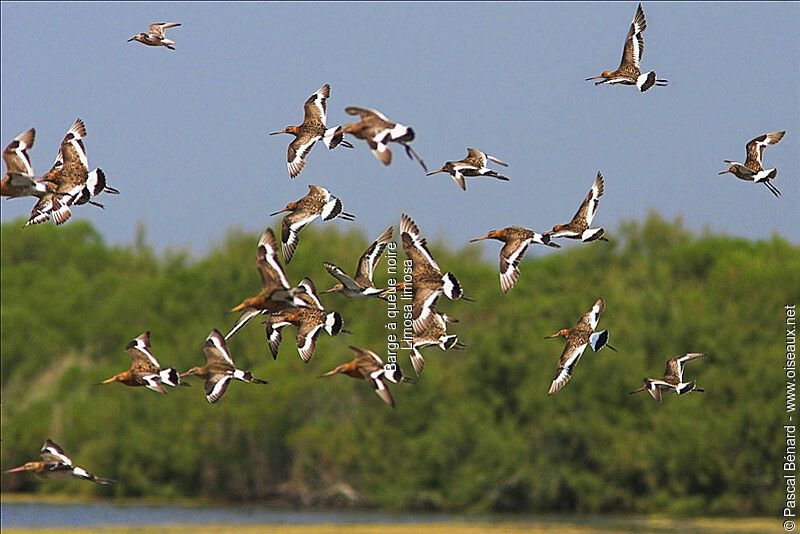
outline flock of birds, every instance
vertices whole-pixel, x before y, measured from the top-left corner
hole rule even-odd
[[[162,369],[152,351],[149,332],[142,333],[124,348],[132,361],[130,368],[100,383],[119,383],[166,393],[166,386],[188,385],[181,379],[191,375],[204,379],[207,402],[217,403],[233,380],[256,384],[268,384],[236,366],[227,343],[253,316],[265,317],[265,335],[271,354],[277,359],[283,328],[296,326],[296,347],[301,360],[308,362],[314,353],[317,338],[323,330],[332,337],[346,332],[340,312],[325,309],[310,277],[292,286],[280,262],[276,235],[267,227],[257,244],[256,264],[263,285],[257,295],[246,298],[231,311],[242,312],[226,336],[214,328],[204,342],[205,364],[180,373],[174,368]],[[407,346],[417,379],[426,365],[420,349],[437,345],[441,350],[464,349],[456,334],[448,334],[448,325],[459,321],[438,309],[439,298],[471,300],[454,274],[441,271],[416,223],[404,213],[399,224],[405,257],[411,261],[411,282],[378,289],[373,281],[376,266],[393,238],[394,227],[387,228],[360,256],[353,278],[336,265],[325,261],[324,267],[337,283],[323,293],[337,293],[348,298],[373,298],[393,302],[401,291],[410,299],[413,334]],[[271,134],[293,134],[287,153],[287,170],[292,179],[301,173],[313,144],[321,140],[328,149],[355,147],[344,138],[347,133],[366,142],[375,157],[386,166],[392,162],[390,143],[398,144],[430,174],[448,173],[462,190],[466,190],[466,177],[509,178],[486,166],[490,161],[507,168],[506,162],[470,147],[464,159],[446,162],[440,169],[429,173],[424,162],[409,144],[416,138],[412,128],[392,121],[378,111],[360,107],[345,107],[346,114],[360,117],[358,122],[328,128],[326,103],[331,93],[327,83],[305,100],[303,123]],[[78,118],[64,137],[52,168],[37,180],[28,153],[34,143],[34,129],[21,133],[2,152],[7,169],[0,187],[3,197],[37,197],[27,224],[40,224],[52,218],[57,226],[70,219],[72,207],[88,203],[103,208],[94,198],[101,193],[118,194],[99,167],[90,172],[84,142],[86,127]],[[491,239],[502,241],[499,275],[501,292],[507,293],[519,280],[519,264],[531,244],[559,248],[554,239],[565,238],[586,242],[607,241],[603,228],[591,228],[604,188],[604,177],[599,171],[588,193],[571,221],[541,233],[517,225],[492,231],[470,242]],[[317,218],[353,220],[354,216],[344,211],[342,201],[324,188],[311,184],[307,195],[270,215],[289,212],[281,221],[281,253],[287,266],[298,248],[301,230]],[[560,330],[547,338],[563,337],[566,342],[547,395],[553,395],[566,385],[587,346],[596,352],[609,345],[609,331],[596,329],[606,301],[600,297],[572,328]],[[600,79],[596,83],[635,85],[642,92],[668,83],[653,72],[641,73],[639,65],[644,49],[645,17],[640,3],[627,36],[620,67],[587,80]],[[355,357],[319,377],[341,374],[367,382],[386,405],[396,406],[387,383],[417,382],[403,375],[399,365],[386,363],[372,350],[349,346]],[[725,160],[729,168],[719,174],[730,173],[741,179],[763,184],[777,197],[780,193],[772,183],[778,170],[762,168],[764,147],[779,142],[785,131],[764,134],[748,142],[746,163]],[[61,448],[48,438],[40,452],[43,461],[29,462],[5,472],[28,471],[44,477],[74,477],[102,484],[113,483],[72,464]],[[688,353],[668,359],[662,379],[645,378],[641,387],[630,394],[646,390],[659,402],[666,393],[704,392],[694,381],[684,381],[684,366],[707,353]],[[150,46],[163,46],[173,50],[176,43],[166,38],[164,31],[181,23],[158,23],[129,39]]]

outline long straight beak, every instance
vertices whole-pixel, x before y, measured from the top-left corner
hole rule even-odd
[[[559,337],[559,333],[554,333],[556,334],[550,334],[552,335],[545,336],[545,339],[554,338]]]
[[[442,173],[446,172],[444,169],[444,168],[437,170],[426,174],[426,176],[430,176],[438,173]]]
[[[135,40],[135,38],[133,37],[131,38],[126,42],[129,42]]]
[[[4,473],[8,473],[19,472],[24,471],[24,465],[21,465],[21,466],[11,469],[4,471]]]
[[[100,384],[114,383],[113,382],[115,377],[112,377],[108,379],[101,382]]]
[[[599,76],[589,77],[591,78],[586,78],[585,81],[593,80],[596,79],[603,78],[603,76],[597,75]]]
[[[274,132],[269,133],[269,135],[276,135],[286,133],[286,131],[284,130],[280,131]]]
[[[289,208],[285,208],[283,209],[269,214],[269,216],[273,216],[284,212],[291,211]]]
[[[322,292],[324,294],[331,293],[335,291],[335,288],[331,288]]]
[[[180,373],[179,376],[181,378],[188,376],[190,374],[187,372],[183,372],[185,373]]]
[[[629,393],[629,395],[631,395],[645,390],[646,388],[646,386],[643,386]]]
[[[469,240],[469,242],[476,242],[481,240],[488,239],[488,235],[482,237],[476,238]]]
[[[731,172],[729,171],[731,170],[727,170],[720,172],[717,174],[721,175],[727,173]]]

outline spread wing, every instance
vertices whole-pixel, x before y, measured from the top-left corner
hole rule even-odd
[[[561,389],[570,379],[573,373],[575,367],[580,359],[588,344],[584,343],[580,345],[568,342],[559,360],[558,368],[547,395],[552,395]]]
[[[206,397],[209,403],[215,403],[223,397],[232,379],[232,375],[220,374],[212,374],[207,377],[205,384],[205,391]]]
[[[372,243],[361,256],[358,263],[355,281],[364,286],[371,285],[375,268],[385,250],[392,238],[393,234],[393,227],[391,226]]]
[[[215,364],[215,366],[234,369],[234,364],[225,340],[221,333],[217,329],[213,329],[206,339],[203,349],[209,364]]]
[[[353,106],[345,107],[345,112],[350,115],[359,115],[362,121],[367,120],[378,120],[390,123],[386,116],[381,113],[377,111],[372,109]]]
[[[287,156],[287,168],[289,173],[292,178],[298,175],[306,164],[305,159],[313,145],[322,137],[318,136],[298,136],[288,145]]]
[[[360,285],[350,277],[339,267],[329,262],[324,262],[323,264],[328,273],[335,278],[348,289],[355,291],[359,291],[362,289]]]
[[[704,358],[709,355],[705,353],[687,353],[687,354],[676,356],[666,361],[665,375],[669,375],[676,376],[680,382],[683,382],[683,373],[685,364],[696,359]]]
[[[326,101],[330,94],[330,87],[327,83],[308,98],[304,105],[304,123],[309,122],[318,122],[325,126],[326,124]]]
[[[476,149],[472,148],[467,148],[468,155],[466,160],[474,160],[479,163],[478,167],[485,167],[487,162],[487,156],[482,152]]]
[[[299,231],[319,216],[318,212],[308,213],[310,212],[302,212],[298,210],[284,217],[282,224],[282,248],[284,257],[284,261],[288,264],[291,260],[299,242]]]
[[[583,324],[588,326],[593,331],[595,330],[599,321],[599,316],[603,311],[605,306],[604,299],[600,297],[595,303],[591,309],[585,314],[581,318],[578,324]]]
[[[418,273],[427,271],[441,274],[440,268],[428,250],[426,240],[421,237],[419,229],[412,219],[404,213],[401,217],[401,234],[405,255],[412,260],[412,268],[414,276]]]
[[[160,368],[160,364],[153,355],[150,349],[150,334],[148,330],[129,343],[125,349],[131,359],[132,364],[131,369],[135,372],[142,374],[158,374]]]
[[[166,23],[162,22],[160,23],[154,23],[149,25],[149,33],[150,33],[162,39],[165,37],[164,29],[179,26],[182,24],[178,23]]]
[[[785,134],[785,131],[778,131],[764,134],[753,139],[746,145],[747,155],[746,165],[752,164],[753,162],[757,163],[758,167],[762,166],[763,153],[766,146],[768,145],[775,144],[782,139]]]
[[[47,439],[44,443],[40,451],[40,455],[45,462],[47,463],[64,464],[62,465],[72,466],[72,461],[64,452],[62,448],[51,440]]]
[[[310,318],[302,321],[298,327],[296,336],[298,352],[304,362],[308,362],[314,354],[316,339],[324,325],[322,321],[316,318]]]
[[[33,178],[34,174],[29,156],[27,150],[33,146],[36,131],[32,128],[17,136],[3,151],[2,156],[7,168],[7,172],[11,175],[21,175]]]
[[[632,66],[639,68],[641,58],[644,51],[644,43],[642,33],[646,28],[646,21],[641,4],[639,4],[627,36],[620,66]]]
[[[500,279],[501,289],[504,293],[509,291],[515,284],[519,277],[519,273],[518,266],[533,238],[527,239],[509,239],[500,251]]]
[[[306,303],[306,306],[320,310],[324,309],[318,296],[315,285],[311,279],[305,276],[298,285],[298,288],[304,289],[306,293],[301,293],[298,297]]]
[[[277,289],[289,289],[290,285],[283,269],[278,260],[277,253],[277,241],[271,229],[267,228],[262,235],[258,243],[258,247],[256,257],[257,267],[261,277],[263,288],[270,291]]]
[[[598,172],[590,190],[580,207],[578,211],[573,218],[571,224],[579,225],[584,228],[590,226],[598,207],[599,198],[604,194],[604,185],[602,173]]]

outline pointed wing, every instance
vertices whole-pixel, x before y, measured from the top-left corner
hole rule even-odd
[[[40,455],[45,463],[64,464],[62,465],[72,466],[72,461],[65,453],[62,448],[48,438],[44,443],[40,451]]]
[[[229,332],[225,337],[225,339],[229,339],[249,321],[253,317],[263,312],[260,310],[247,310],[239,317],[234,325]]]
[[[212,374],[207,377],[205,384],[205,391],[206,397],[209,403],[215,403],[223,397],[232,379],[232,375],[220,374]]]
[[[208,364],[213,364],[218,367],[226,368],[230,367],[231,371],[235,368],[234,364],[225,340],[221,333],[215,327],[206,339],[203,349],[207,358]]]
[[[284,217],[282,224],[282,247],[285,263],[289,264],[299,242],[299,231],[319,216],[319,213],[303,213],[298,210]]]
[[[473,160],[479,163],[478,167],[485,167],[487,162],[487,155],[479,150],[472,148],[467,148],[468,154],[466,160]]]
[[[426,240],[421,237],[419,228],[409,216],[402,214],[401,219],[401,234],[405,255],[412,260],[412,269],[415,274],[427,271],[442,274],[439,267],[428,250]]]
[[[752,163],[757,163],[758,167],[761,169],[764,149],[768,145],[775,144],[780,141],[785,134],[785,131],[778,131],[764,134],[753,139],[746,145],[747,154],[747,158],[745,165],[749,167]]]
[[[669,375],[676,376],[680,382],[683,382],[683,373],[685,364],[696,359],[704,358],[709,355],[705,353],[689,353],[682,355],[673,357],[666,362],[665,375]]]
[[[83,182],[88,174],[88,161],[82,139],[87,135],[84,123],[79,117],[73,124],[62,141],[59,156],[63,163],[63,169],[74,169],[73,173],[83,171]]]
[[[146,331],[128,344],[125,350],[130,357],[132,364],[131,369],[135,372],[143,374],[158,374],[160,368],[160,364],[153,355],[150,349],[150,332]]]
[[[578,325],[582,324],[588,326],[593,331],[596,329],[599,319],[600,314],[604,311],[605,303],[603,298],[601,298],[596,301],[591,309],[582,316],[578,323]]]
[[[375,121],[383,121],[387,123],[391,122],[381,113],[377,111],[372,109],[353,106],[345,107],[345,112],[350,115],[356,115],[360,116],[361,120],[364,121],[370,120]]]
[[[35,130],[32,128],[20,134],[3,150],[2,157],[6,165],[8,174],[13,175],[13,174],[26,176],[32,178],[35,176],[27,150],[33,147],[35,135]]]
[[[322,321],[316,318],[311,318],[303,320],[298,327],[296,339],[297,341],[298,353],[304,362],[308,362],[314,354],[316,339],[324,325]]]
[[[179,26],[182,24],[178,23],[166,23],[162,22],[160,23],[154,23],[149,25],[149,33],[150,33],[162,39],[165,37],[164,29]]]
[[[513,287],[519,278],[519,273],[518,266],[533,238],[526,239],[509,239],[500,251],[500,282],[502,291],[505,293]]]
[[[283,269],[278,260],[277,253],[277,241],[271,229],[267,228],[259,239],[256,257],[257,267],[259,271],[264,289],[271,292],[276,289],[289,289],[290,285]]]
[[[395,406],[394,400],[388,388],[383,380],[384,375],[384,371],[382,368],[370,372],[360,366],[357,368],[367,382],[372,386],[376,393],[384,402],[392,407]]]
[[[324,310],[324,309],[318,296],[316,288],[313,282],[310,278],[306,277],[299,282],[298,287],[304,289],[305,293],[299,295],[299,298],[305,302],[308,307],[314,308],[320,310]]]
[[[308,98],[304,105],[304,123],[311,122],[318,122],[325,126],[326,124],[326,101],[330,94],[330,87],[327,83]]]
[[[412,298],[412,322],[414,333],[419,334],[423,333],[430,325],[435,315],[436,304],[441,293],[441,289],[435,289],[427,287],[415,287]]]
[[[355,291],[361,291],[362,287],[350,277],[339,267],[329,262],[324,262],[323,264],[328,273],[330,274],[338,280],[348,289]]]
[[[580,345],[568,342],[559,360],[558,368],[547,395],[552,395],[561,389],[570,379],[575,367],[580,359],[587,346],[587,342]]]
[[[646,21],[641,4],[639,4],[627,36],[620,66],[632,66],[639,68],[641,58],[644,51],[644,43],[642,33],[646,28]]]
[[[287,152],[287,168],[289,173],[292,178],[298,175],[305,165],[305,159],[313,145],[322,137],[318,136],[307,136],[299,135],[289,144]]]
[[[602,173],[598,172],[590,190],[570,224],[578,224],[583,228],[590,226],[598,207],[599,198],[604,194],[604,185]]]
[[[366,250],[359,259],[355,281],[365,287],[372,285],[372,281],[375,268],[385,250],[393,236],[393,226],[390,226],[387,230],[378,237]]]

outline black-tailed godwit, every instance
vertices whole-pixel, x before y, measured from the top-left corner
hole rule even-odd
[[[675,356],[666,361],[666,367],[664,375],[662,379],[643,378],[644,385],[629,394],[632,394],[647,390],[655,400],[661,402],[663,394],[673,391],[680,395],[688,393],[692,391],[699,392],[704,392],[704,389],[696,387],[696,381],[687,382],[683,382],[683,373],[685,364],[693,360],[707,357],[708,355],[704,353],[689,353]]]
[[[146,33],[140,33],[133,36],[127,42],[134,41],[134,40],[149,46],[164,46],[174,51],[175,42],[165,37],[164,29],[181,26],[181,23],[154,23],[149,25],[149,31]]]
[[[323,309],[308,307],[289,307],[269,315],[266,322],[265,332],[272,355],[276,360],[281,340],[281,329],[289,325],[297,325],[297,332],[296,337],[298,353],[304,362],[308,362],[314,354],[316,338],[323,329],[331,336],[336,336],[341,332],[350,333],[342,328],[343,323],[341,315],[337,311],[329,312]]]
[[[762,165],[763,153],[766,146],[778,143],[786,133],[785,131],[778,131],[760,135],[746,144],[747,158],[744,164],[728,160],[723,160],[731,166],[726,170],[719,173],[721,175],[727,173],[731,173],[741,180],[750,181],[757,183],[762,183],[777,197],[781,195],[780,191],[770,182],[777,176],[778,172],[775,168],[765,170]]]
[[[402,214],[400,227],[403,246],[406,257],[412,261],[412,317],[414,333],[419,334],[425,330],[433,319],[436,305],[439,295],[443,293],[452,300],[464,299],[470,301],[475,300],[464,294],[460,283],[451,272],[442,273],[438,265],[428,250],[426,239],[422,237],[419,229],[413,220],[406,214]]]
[[[89,203],[102,208],[101,204],[90,199],[103,192],[118,194],[118,190],[107,186],[104,172],[99,168],[89,172],[88,160],[82,139],[87,135],[83,120],[77,119],[63,139],[55,162],[52,168],[41,180],[53,183],[55,191],[49,191],[41,197],[32,210],[27,225],[43,223],[52,217],[57,225],[64,224],[72,215],[70,206]]]
[[[304,119],[302,124],[298,126],[288,126],[283,130],[271,133],[268,135],[289,134],[294,135],[295,139],[288,145],[287,168],[292,179],[299,174],[305,165],[305,158],[317,141],[322,140],[329,149],[333,149],[340,144],[351,149],[353,144],[343,140],[344,134],[341,132],[337,132],[338,128],[326,128],[326,101],[330,94],[330,84],[325,84],[308,98],[304,105]]]
[[[389,141],[403,145],[410,160],[415,158],[427,173],[427,168],[424,162],[412,148],[409,144],[415,137],[413,129],[407,126],[391,121],[381,113],[371,109],[351,106],[344,109],[349,115],[360,115],[360,122],[347,124],[340,127],[340,132],[349,133],[358,138],[366,141],[375,157],[385,165],[390,165],[392,158],[392,153],[388,146]]]
[[[576,366],[587,346],[591,346],[596,353],[605,345],[610,349],[616,351],[612,346],[608,345],[608,330],[595,331],[601,314],[605,307],[604,299],[599,298],[590,310],[585,314],[572,329],[564,329],[546,338],[564,337],[567,343],[559,360],[558,367],[547,395],[552,395],[561,389],[570,379]]]
[[[644,42],[642,34],[646,27],[646,21],[641,4],[639,4],[625,42],[622,59],[619,68],[614,71],[604,71],[601,75],[585,79],[587,80],[602,79],[594,84],[598,85],[607,83],[612,84],[636,85],[642,93],[654,85],[661,86],[666,86],[669,80],[657,79],[655,71],[640,73],[640,61],[644,51]]]
[[[33,196],[42,197],[47,191],[47,183],[35,182],[35,177],[28,152],[33,146],[36,131],[32,128],[20,134],[3,150],[2,157],[6,166],[6,171],[0,183],[0,196],[15,197]]]
[[[285,263],[288,264],[292,258],[299,241],[299,232],[308,224],[319,217],[326,221],[340,216],[343,220],[354,221],[354,215],[342,211],[342,201],[331,194],[327,189],[314,185],[309,185],[309,193],[298,201],[288,203],[284,209],[271,213],[270,217],[287,211],[292,212],[282,219],[282,249]]]
[[[166,394],[163,384],[171,386],[181,385],[179,376],[175,368],[162,369],[159,363],[151,352],[150,337],[150,332],[148,331],[140,335],[128,344],[125,349],[131,360],[131,368],[100,383],[104,384],[118,382],[131,387],[143,386],[154,391]]]
[[[376,288],[373,282],[373,277],[375,268],[393,235],[393,227],[389,227],[366,249],[359,259],[356,271],[355,278],[351,278],[339,267],[329,262],[324,262],[324,266],[331,276],[337,279],[338,283],[323,293],[339,293],[348,298],[354,298],[370,296],[380,297],[387,290]]]
[[[604,236],[604,232],[603,228],[590,228],[591,223],[597,211],[599,199],[604,193],[604,185],[602,173],[598,172],[596,177],[589,192],[571,221],[567,224],[554,226],[553,229],[545,234],[551,238],[557,238],[561,237],[573,239],[580,239],[584,242],[588,242],[596,240],[608,241]]]
[[[448,335],[446,329],[447,323],[456,323],[458,320],[446,314],[442,314],[434,311],[434,318],[423,332],[412,336],[409,356],[416,375],[420,377],[425,365],[424,359],[419,349],[430,346],[437,346],[444,351],[454,348],[459,350],[465,347],[458,340],[457,335],[453,334]]]
[[[473,148],[467,148],[468,155],[464,159],[457,161],[448,161],[441,169],[426,174],[429,176],[439,173],[448,173],[462,190],[466,190],[466,186],[465,177],[474,177],[485,176],[507,181],[510,179],[500,174],[493,170],[487,167],[487,159],[507,168],[508,164],[490,155],[484,153]]]
[[[528,247],[532,242],[557,248],[561,245],[551,242],[548,234],[540,234],[527,228],[516,226],[512,226],[499,230],[491,230],[484,236],[469,241],[474,242],[486,239],[495,239],[505,243],[500,252],[500,269],[499,273],[501,289],[505,294],[515,285],[519,277],[518,265],[524,256]]]
[[[300,294],[304,293],[305,289],[301,287],[292,288],[279,261],[277,253],[277,242],[271,229],[267,228],[259,239],[256,256],[256,263],[262,282],[262,288],[258,295],[245,299],[230,311],[236,312],[245,310],[225,337],[226,340],[230,338],[250,320],[254,315],[271,313],[292,305],[301,306],[305,305],[304,301],[299,298]]]
[[[269,384],[264,380],[254,378],[250,372],[239,369],[235,366],[224,338],[217,329],[213,329],[206,339],[203,349],[207,359],[207,365],[200,367],[193,367],[184,373],[179,374],[181,378],[192,375],[205,379],[205,392],[208,402],[213,404],[220,400],[227,390],[232,379],[255,384]]]
[[[31,472],[42,478],[75,478],[92,482],[103,485],[113,485],[115,482],[109,479],[97,477],[83,468],[73,465],[72,460],[64,453],[63,449],[51,440],[47,439],[44,443],[40,452],[43,461],[31,461],[15,468],[4,471],[4,473],[25,472]]]
[[[370,383],[377,395],[387,404],[394,408],[395,402],[386,384],[384,379],[394,383],[405,382],[413,382],[413,380],[403,376],[399,366],[393,364],[385,365],[380,357],[373,351],[352,346],[348,346],[350,350],[354,352],[356,356],[352,361],[340,365],[320,377],[321,378],[338,374],[343,374],[352,378],[365,380]]]

